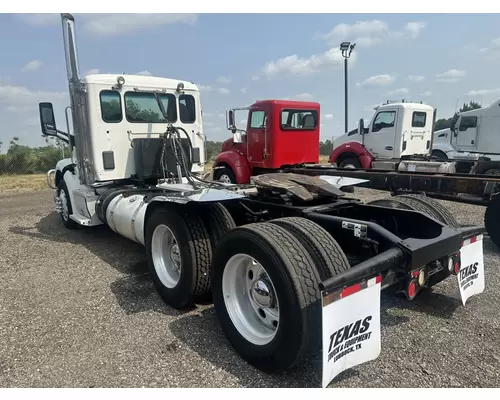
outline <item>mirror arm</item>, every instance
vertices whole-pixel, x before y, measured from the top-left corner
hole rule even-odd
[[[53,136],[59,139],[68,144],[69,144],[69,136],[66,132],[55,129],[46,128],[46,130],[47,134],[43,136]]]

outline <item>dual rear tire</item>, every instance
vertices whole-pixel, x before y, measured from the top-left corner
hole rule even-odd
[[[255,223],[237,227],[227,209],[220,204],[197,205],[192,210],[187,206],[172,207],[154,209],[147,221],[145,237],[149,268],[157,291],[167,304],[178,309],[183,309],[211,296],[213,300],[215,312],[225,334],[232,346],[247,362],[261,370],[269,372],[282,371],[292,367],[321,347],[321,292],[318,283],[350,268],[347,259],[337,243],[321,226],[303,218],[283,218],[263,223]],[[160,261],[162,257],[179,270],[174,281],[165,273],[167,262]],[[177,245],[170,238],[175,237]]]

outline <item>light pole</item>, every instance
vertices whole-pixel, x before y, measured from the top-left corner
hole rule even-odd
[[[344,59],[344,69],[345,91],[345,133],[348,132],[348,60],[356,44],[349,42],[342,42],[340,45],[341,54]]]

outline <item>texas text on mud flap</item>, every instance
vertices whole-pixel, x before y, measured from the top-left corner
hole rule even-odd
[[[477,235],[464,241],[460,253],[460,263],[459,272],[457,276],[460,293],[463,305],[465,305],[467,299],[484,291],[485,287],[485,278],[483,250],[483,235]]]
[[[380,304],[381,276],[376,277],[331,293],[324,291],[322,296],[323,302],[322,327],[323,361],[322,386],[326,387],[338,374],[357,365],[376,359],[379,355],[381,350],[380,331]]]

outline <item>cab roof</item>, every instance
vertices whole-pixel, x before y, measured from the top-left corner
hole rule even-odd
[[[262,105],[271,104],[279,106],[290,106],[298,108],[311,108],[315,109],[320,107],[320,104],[317,102],[310,102],[302,101],[288,100],[268,99],[266,100],[259,100],[254,103],[253,102],[253,106],[257,106]]]
[[[149,88],[162,88],[175,90],[180,82],[184,84],[184,90],[195,91],[199,91],[199,88],[192,82],[168,78],[141,75],[123,74],[89,74],[82,78],[82,81],[87,84],[108,84],[113,85],[117,83],[117,78],[121,76],[125,79],[125,86],[135,86]]]

